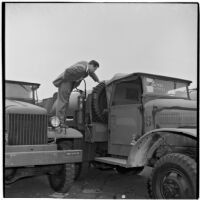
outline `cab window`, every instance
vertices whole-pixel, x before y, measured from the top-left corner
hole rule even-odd
[[[133,104],[137,104],[141,102],[141,84],[139,79],[137,79],[137,80],[125,82],[121,82],[117,84],[116,85],[114,94],[113,98],[112,105],[120,105]]]

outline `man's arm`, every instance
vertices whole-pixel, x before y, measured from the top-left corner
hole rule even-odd
[[[99,79],[95,73],[93,72],[94,73],[90,73],[89,75],[94,81],[99,83],[100,82]]]

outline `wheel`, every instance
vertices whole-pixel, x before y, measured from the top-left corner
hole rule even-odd
[[[116,169],[118,173],[123,174],[131,173],[132,175],[136,175],[140,173],[141,173],[144,168],[145,167],[138,167],[132,168],[128,168],[117,166]]]
[[[16,168],[6,168],[5,170],[5,174],[4,174],[6,182],[7,181],[8,181],[13,178],[14,178],[15,175],[17,170]]]
[[[82,169],[82,164],[80,163],[75,163],[75,175],[74,180],[77,180],[80,176]]]
[[[75,176],[75,165],[70,163],[71,164],[65,164],[61,165],[60,169],[56,172],[58,173],[48,175],[49,181],[50,186],[57,192],[66,193],[70,188],[74,180]]]
[[[93,114],[93,119],[94,121],[106,123],[108,119],[107,113],[104,112],[107,107],[107,101],[105,87],[105,82],[101,82],[95,87],[94,88],[92,92],[92,109],[94,116]]]
[[[5,172],[4,176],[5,180],[5,184],[8,185],[16,181],[17,180],[15,174],[16,176],[17,169],[15,168],[7,168],[6,170],[5,168]]]
[[[73,149],[73,142],[69,140],[64,140],[59,142],[58,143],[58,150],[68,150]],[[74,180],[77,180],[79,178],[81,171],[82,167],[81,163],[75,163],[75,175]]]
[[[196,198],[196,163],[193,159],[188,156],[178,153],[172,153],[164,156],[159,159],[155,164],[155,166],[152,172],[151,176],[148,181],[148,191],[149,195],[151,198],[162,199],[183,199],[187,198],[188,199],[192,199]]]

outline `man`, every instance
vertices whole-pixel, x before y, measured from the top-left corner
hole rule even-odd
[[[81,81],[89,75],[95,82],[99,82],[99,80],[95,73],[95,72],[99,66],[98,62],[92,59],[89,63],[85,61],[82,61],[75,64],[66,69],[57,79],[53,81],[53,83],[57,88],[58,86],[58,94],[57,99],[53,106],[52,111],[55,110],[56,112],[56,116],[58,116],[61,122],[62,126],[66,126],[64,122],[66,117],[66,112],[68,108],[70,93],[71,95],[72,90],[80,85]]]

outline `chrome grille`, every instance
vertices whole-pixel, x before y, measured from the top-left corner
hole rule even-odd
[[[48,122],[47,115],[37,114],[9,114],[8,117],[8,144],[11,145],[24,145],[39,144],[43,144],[47,143],[47,130]]]

